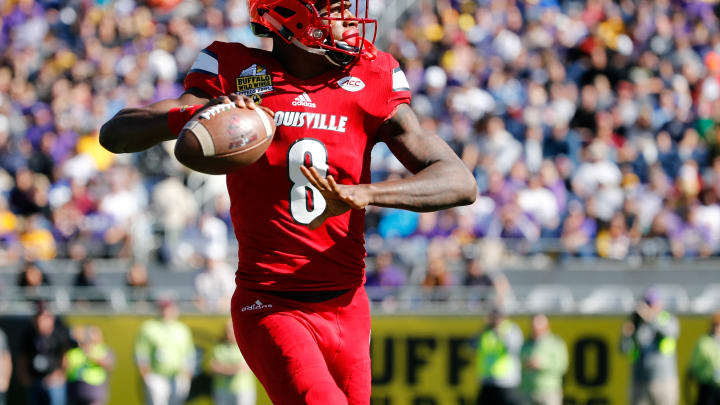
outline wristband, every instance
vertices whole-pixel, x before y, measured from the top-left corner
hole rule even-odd
[[[168,127],[175,135],[179,135],[185,125],[199,109],[203,107],[203,105],[194,105],[192,106],[186,105],[182,106],[173,108],[168,111]]]

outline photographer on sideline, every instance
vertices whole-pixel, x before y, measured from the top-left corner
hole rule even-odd
[[[634,312],[622,326],[621,352],[629,354],[632,364],[631,405],[678,405],[679,389],[677,370],[676,349],[679,332],[679,324],[677,318],[664,309],[657,291],[651,288],[647,290],[642,301],[638,303]]]

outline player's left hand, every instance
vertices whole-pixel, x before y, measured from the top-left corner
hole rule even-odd
[[[326,208],[322,215],[308,225],[312,229],[319,227],[327,218],[343,214],[351,209],[364,209],[370,202],[370,193],[366,185],[343,185],[337,184],[332,175],[323,178],[314,167],[307,168],[301,165],[300,169],[303,174],[314,187],[319,191],[326,201]]]

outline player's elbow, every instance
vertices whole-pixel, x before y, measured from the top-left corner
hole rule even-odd
[[[119,153],[117,143],[113,136],[112,123],[112,119],[101,126],[99,133],[99,142],[102,147],[111,152],[115,153]]]
[[[121,141],[122,138],[118,132],[119,129],[115,117],[101,126],[99,133],[99,142],[101,146],[110,152],[115,153],[124,153],[124,147]]]
[[[478,192],[477,182],[471,172],[463,166],[461,171],[458,175],[458,183],[457,187],[458,201],[457,200],[458,205],[469,205],[475,202]]]

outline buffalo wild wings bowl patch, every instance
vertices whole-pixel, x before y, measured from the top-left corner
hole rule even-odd
[[[236,78],[237,93],[252,98],[258,105],[262,100],[262,95],[269,92],[273,91],[273,86],[272,77],[264,67],[257,64],[254,64],[241,72],[239,77]]]

